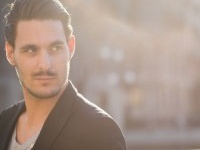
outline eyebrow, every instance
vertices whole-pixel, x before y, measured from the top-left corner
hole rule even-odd
[[[62,41],[58,40],[53,42],[50,44],[50,48],[51,47],[55,45],[64,45],[64,42]]]
[[[31,44],[27,44],[27,45],[21,47],[20,49],[24,50],[31,49],[38,49],[39,47],[35,45]]]
[[[21,47],[20,49],[24,50],[31,49],[38,49],[40,48],[36,45],[32,44],[28,44],[26,45]],[[51,47],[57,45],[64,45],[64,42],[59,40],[53,42],[48,46]]]

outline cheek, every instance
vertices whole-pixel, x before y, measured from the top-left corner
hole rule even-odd
[[[67,70],[68,66],[68,62],[66,61],[60,61],[60,62],[56,64],[57,68],[58,71],[63,74],[64,72],[64,75],[66,71],[67,73],[68,68]]]
[[[20,76],[25,77],[29,77],[33,70],[34,70],[33,63],[34,62],[22,60],[21,61],[17,61],[15,62],[16,64],[16,69],[17,69]]]
[[[65,55],[67,54],[63,54],[61,57],[57,58],[56,62],[54,64],[58,66],[58,67],[63,69],[67,67],[68,66],[69,58],[69,57]]]
[[[57,63],[55,63],[57,72],[59,75],[61,79],[62,77],[62,80],[68,76],[68,71],[69,65],[68,67],[69,63],[66,58],[66,56],[64,59],[59,59],[61,60],[57,61]]]

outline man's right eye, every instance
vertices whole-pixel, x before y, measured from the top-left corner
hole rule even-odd
[[[35,53],[36,50],[31,48],[24,50],[24,53],[32,54]]]
[[[21,48],[22,52],[26,54],[32,54],[36,52],[37,48],[36,46],[32,45],[27,45],[29,46],[25,46]]]
[[[31,49],[26,50],[27,53],[33,53],[33,50]]]

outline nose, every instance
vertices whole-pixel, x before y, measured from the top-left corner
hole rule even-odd
[[[49,70],[50,69],[52,64],[50,55],[46,52],[44,51],[45,52],[41,52],[38,59],[38,66],[39,68],[38,69],[45,71],[45,70]]]

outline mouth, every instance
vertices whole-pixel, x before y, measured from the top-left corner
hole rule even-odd
[[[39,76],[34,78],[36,79],[34,80],[37,80],[46,81],[55,79],[55,77],[53,76]]]

